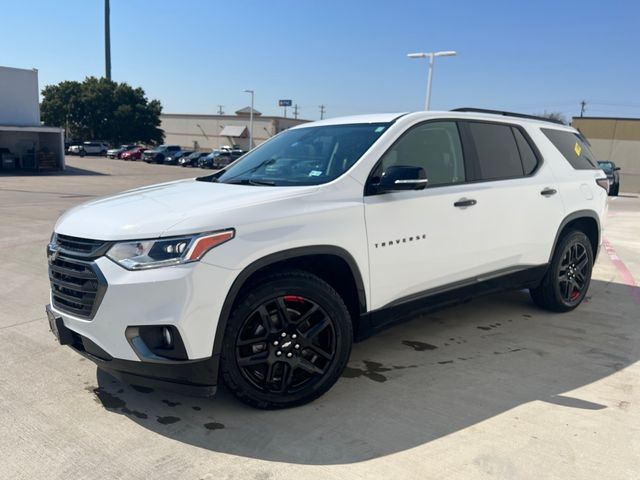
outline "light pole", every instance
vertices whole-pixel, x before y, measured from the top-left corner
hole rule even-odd
[[[407,55],[410,58],[429,58],[428,69],[428,75],[426,96],[425,103],[425,110],[430,110],[431,97],[432,83],[433,67],[434,63],[434,58],[440,56],[454,56],[458,53],[455,51],[438,51],[440,52],[418,53],[411,53]]]
[[[105,76],[107,80],[111,80],[111,60],[110,37],[110,5],[109,0],[105,0],[104,6],[105,14],[104,12],[105,32]]]
[[[250,151],[253,147],[253,122],[254,100],[255,91],[249,89],[245,89],[244,92],[246,93],[250,93],[251,95],[251,100],[250,121],[250,142],[249,149]]]

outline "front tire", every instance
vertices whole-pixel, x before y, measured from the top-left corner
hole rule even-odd
[[[316,276],[300,270],[288,270],[263,277],[245,288],[235,305],[228,321],[222,346],[221,371],[225,384],[242,401],[257,408],[270,409],[285,408],[305,404],[319,397],[332,387],[344,370],[350,355],[353,338],[352,322],[348,311],[341,297],[330,285]]]
[[[593,251],[590,240],[582,231],[570,230],[562,237],[557,246],[551,263],[543,280],[539,286],[530,290],[531,297],[538,306],[556,312],[566,312],[574,309],[585,299],[590,283],[594,260]]]

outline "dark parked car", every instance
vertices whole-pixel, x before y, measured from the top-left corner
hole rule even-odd
[[[161,145],[153,149],[143,151],[143,160],[148,163],[156,163],[160,164],[164,163],[165,157],[181,150],[181,147],[177,145]]]
[[[210,153],[206,155],[199,158],[198,163],[198,167],[203,168],[213,168],[213,157],[219,155],[220,151],[219,150],[215,150]]]
[[[606,174],[610,184],[609,191],[609,195],[614,196],[618,196],[619,192],[620,181],[619,174],[620,167],[617,167],[614,162],[610,161],[598,161],[598,165]]]
[[[198,162],[200,158],[204,157],[210,153],[208,152],[194,152],[189,155],[181,157],[178,161],[179,165],[183,167],[187,167],[188,166],[193,167],[198,166]]]
[[[164,164],[171,165],[177,165],[180,159],[180,158],[185,157],[189,155],[194,152],[191,150],[180,150],[176,152],[173,152],[165,156],[164,160]]]
[[[222,154],[214,158],[213,164],[214,168],[223,168],[236,160],[246,153],[246,152],[239,148],[235,148],[229,151],[223,151]]]
[[[216,150],[202,159],[199,166],[202,168],[214,168],[219,169],[225,167],[246,153],[244,151],[237,149],[230,150],[226,149]]]

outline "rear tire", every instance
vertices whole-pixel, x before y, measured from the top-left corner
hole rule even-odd
[[[593,252],[590,240],[582,231],[574,230],[569,230],[560,240],[557,246],[545,277],[538,287],[530,289],[530,294],[534,302],[539,306],[545,309],[556,312],[565,312],[575,309],[584,299],[589,288],[594,261]]]
[[[251,283],[240,295],[231,313],[224,336],[221,359],[221,371],[225,384],[242,401],[257,408],[268,409],[286,408],[304,404],[316,399],[332,387],[344,370],[350,355],[353,338],[352,322],[348,310],[339,294],[328,284],[316,276],[300,270],[288,270],[263,277]]]
[[[610,192],[610,196],[616,196],[616,198],[619,194],[619,184],[615,184],[615,185]]]

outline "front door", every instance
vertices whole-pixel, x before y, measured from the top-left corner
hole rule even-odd
[[[429,183],[426,189],[367,194],[364,199],[366,225],[369,245],[371,306],[374,310],[408,299],[427,290],[460,281],[482,272],[478,269],[483,263],[484,241],[476,242],[478,233],[483,231],[483,213],[471,201],[478,185],[466,182],[469,175],[465,160],[457,122],[452,121],[428,121],[410,128],[383,156],[368,180],[374,183],[387,168],[394,165],[418,166],[424,168]]]

